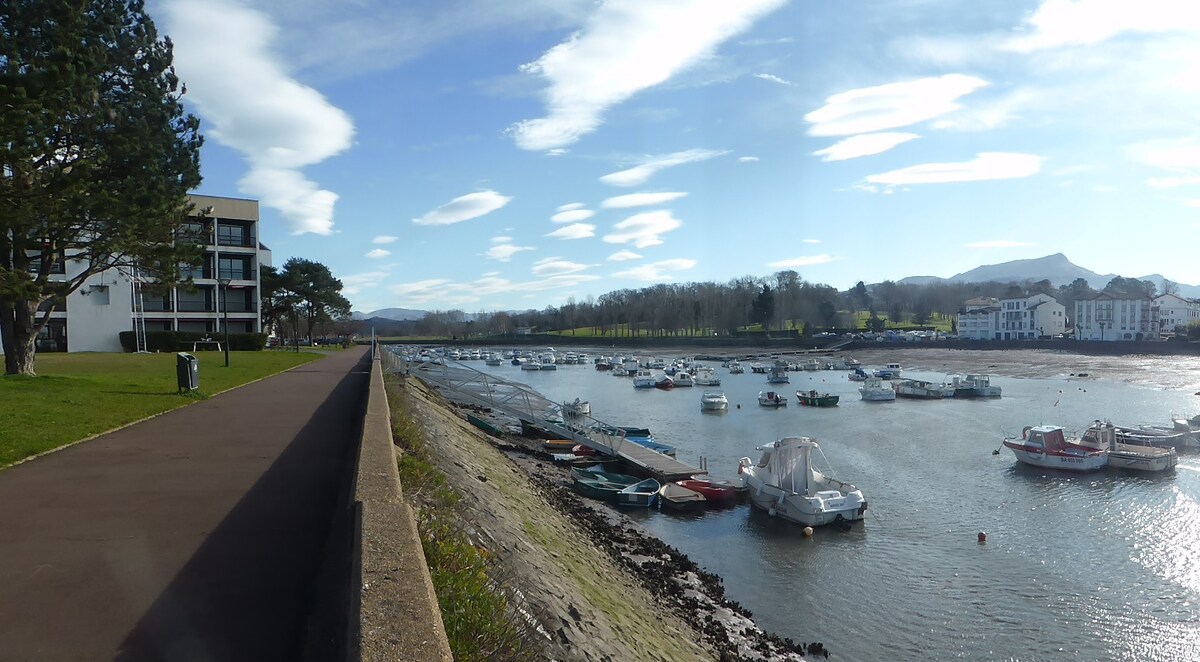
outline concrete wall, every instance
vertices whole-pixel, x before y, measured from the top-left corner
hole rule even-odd
[[[66,297],[66,329],[69,352],[123,352],[119,339],[119,332],[131,330],[131,285],[129,277],[116,269],[110,269],[88,278],[80,288]],[[73,262],[68,264],[68,270],[81,271],[81,265]]]
[[[368,400],[357,461],[352,506],[357,531],[352,558],[352,587],[347,659],[374,661],[451,661],[452,657],[411,509],[403,500],[397,469],[397,458],[392,439],[390,411],[386,397],[379,352],[376,347],[372,364]]]

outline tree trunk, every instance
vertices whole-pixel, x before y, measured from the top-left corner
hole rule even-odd
[[[34,322],[35,306],[26,300],[17,302],[0,304],[0,333],[3,337],[3,346],[5,358],[5,374],[34,376],[37,328]]]

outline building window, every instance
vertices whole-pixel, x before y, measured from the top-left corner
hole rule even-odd
[[[251,246],[253,245],[249,230],[249,226],[238,224],[218,224],[218,242],[220,245],[233,246]]]
[[[232,257],[221,256],[219,260],[218,274],[218,278],[227,279],[245,280],[251,279],[250,258],[238,256]]]

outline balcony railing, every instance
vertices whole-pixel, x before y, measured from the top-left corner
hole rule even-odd
[[[178,310],[181,312],[215,312],[215,308],[211,303],[199,301],[181,301],[178,302]]]
[[[252,313],[257,312],[257,306],[253,303],[244,303],[236,301],[232,301],[228,303],[227,311],[231,313]]]
[[[252,237],[240,237],[220,236],[218,239],[218,245],[221,246],[246,247],[252,247],[256,246],[256,240]]]

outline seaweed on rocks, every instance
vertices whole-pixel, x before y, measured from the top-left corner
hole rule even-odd
[[[583,500],[552,472],[529,471],[530,482],[543,498],[578,524],[600,548],[635,577],[657,598],[701,634],[722,660],[799,660],[807,656],[828,657],[828,650],[820,643],[798,643],[764,631],[753,622],[751,612],[725,597],[724,586],[719,576],[701,569],[686,555],[655,537],[627,524],[620,514]]]

